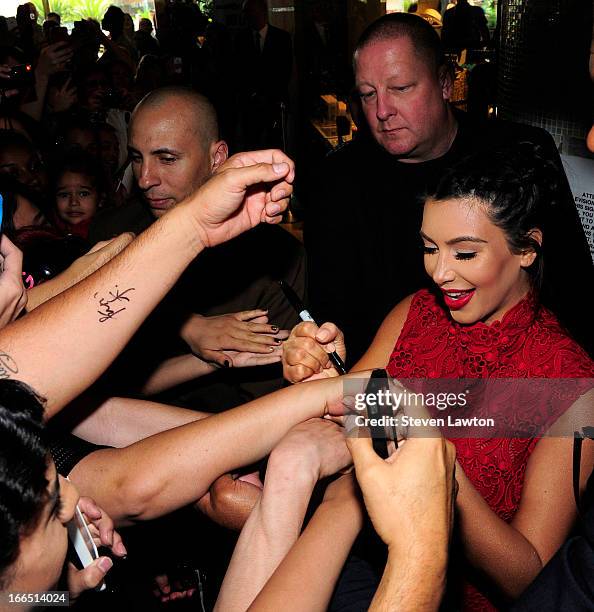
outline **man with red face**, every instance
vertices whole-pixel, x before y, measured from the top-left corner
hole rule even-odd
[[[348,362],[355,363],[369,345],[386,314],[400,300],[430,283],[422,267],[420,228],[423,197],[451,165],[468,154],[516,142],[529,141],[542,146],[542,154],[561,164],[553,139],[541,129],[500,121],[477,121],[452,108],[449,102],[452,88],[452,79],[442,53],[438,36],[427,22],[412,14],[394,13],[385,16],[370,25],[358,41],[353,61],[358,110],[364,122],[354,140],[328,156],[320,168],[306,202],[305,241],[308,254],[308,293],[312,302],[312,311],[320,321],[334,321],[344,332],[349,349]],[[581,344],[592,353],[594,345],[588,326],[581,323],[587,320],[585,306],[568,297],[567,287],[594,282],[594,275],[587,243],[568,186],[564,180],[547,244],[543,245],[547,269],[542,301],[555,312]]]

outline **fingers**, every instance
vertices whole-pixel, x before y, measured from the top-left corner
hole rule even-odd
[[[241,185],[243,192],[253,185],[258,185],[264,183],[275,183],[286,178],[291,169],[289,163],[282,163],[257,163],[247,166],[235,167],[232,174],[227,174],[228,180],[232,180],[235,185]],[[279,190],[277,190],[277,199],[279,194]]]
[[[71,599],[76,599],[83,591],[93,589],[100,585],[104,579],[106,574],[113,565],[112,560],[108,557],[100,557],[88,566],[81,570],[77,570],[72,563],[68,563],[68,583]]]
[[[8,269],[9,259],[12,258],[13,262],[20,262],[22,269],[22,253],[19,248],[15,246],[13,242],[3,233],[0,240],[0,253],[5,259],[4,265],[4,269],[7,270]]]
[[[111,240],[103,240],[105,241],[100,241],[95,244],[86,254],[90,254],[99,251],[111,242]]]
[[[111,548],[112,552],[119,557],[125,557],[127,554],[127,550],[123,542],[121,535],[116,531],[114,531],[113,536],[113,544]]]
[[[101,544],[110,547],[114,544],[114,524],[111,518],[96,504],[92,498],[82,496],[79,500],[78,505],[88,522],[97,530]]]
[[[294,171],[294,166],[286,161],[271,163],[255,163],[249,166],[235,165],[232,177],[228,174],[229,180],[233,180],[233,184],[237,188],[238,180],[242,190],[246,191],[249,187],[262,184],[273,184],[271,191],[260,214],[260,221],[272,224],[279,223],[282,219],[283,212],[287,209],[293,188],[289,181],[284,179]],[[250,155],[254,154],[264,153],[264,158],[271,159],[270,152],[251,152]],[[261,158],[258,154],[257,159]]]
[[[230,367],[248,367],[268,365],[280,362],[281,360],[282,351],[281,347],[279,347],[269,354],[264,354],[244,352],[223,351],[230,363]]]
[[[215,350],[203,349],[201,352],[200,358],[208,362],[213,363],[225,368],[232,367],[232,361],[230,357],[221,351]]]
[[[292,159],[279,149],[270,149],[266,150],[262,150],[243,152],[234,155],[227,160],[226,166],[235,168],[249,166],[262,163],[269,164],[274,164],[278,167],[287,166],[288,170],[286,174],[286,178],[287,182],[292,183],[295,177],[295,165]]]
[[[362,437],[353,436],[353,437],[348,436],[346,439],[347,446],[352,456],[357,476],[359,476],[361,472],[383,460],[374,451],[371,437],[362,436]]]
[[[326,367],[329,362],[328,353],[311,338],[304,337],[304,338],[288,340],[283,349],[284,360],[287,365],[293,368],[299,368],[299,371],[304,370],[309,371],[309,375],[320,372]],[[292,376],[297,376],[298,370],[294,369]]]
[[[100,519],[103,515],[102,511],[93,499],[85,496],[81,496],[78,503],[79,509],[85,514],[87,518],[91,519],[92,521]]]
[[[293,188],[288,183],[284,182],[273,187],[266,202],[264,209],[262,212],[261,221],[271,224],[281,223],[283,213],[288,209]]]
[[[331,366],[327,350],[329,345],[325,347],[318,342],[317,337],[322,330],[322,338],[334,338],[336,327],[326,323],[326,327],[318,328],[316,324],[311,322],[306,322],[298,325],[294,328],[283,348],[284,376],[291,382],[299,382]]]
[[[241,352],[272,353],[275,347],[280,345],[283,339],[287,337],[286,330],[279,330],[277,326],[244,320],[252,317],[251,313],[259,313],[263,311],[247,311],[240,313],[210,319],[214,330],[210,340],[204,343],[212,350],[232,350]]]
[[[276,347],[280,347],[282,340],[266,333],[253,333],[247,330],[236,329],[229,334],[222,335],[215,350],[230,350],[234,351],[267,354],[273,353]]]
[[[103,241],[96,244],[87,254],[96,253],[99,260],[106,262],[110,260],[118,254],[134,240],[135,236],[134,233],[126,232],[108,241]]]
[[[327,345],[325,347],[328,352],[334,352],[336,348],[334,341],[338,339],[342,339],[342,333],[336,325],[330,322],[326,322],[320,327],[315,336],[316,340],[323,345]]]
[[[239,321],[248,321],[252,319],[261,317],[267,315],[268,310],[260,309],[253,309],[255,310],[240,311],[231,315]]]
[[[264,323],[264,324],[268,323],[268,316],[264,315],[263,316],[259,316],[252,319],[251,318],[251,322],[256,323]]]

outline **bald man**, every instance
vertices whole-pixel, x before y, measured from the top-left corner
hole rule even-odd
[[[226,248],[209,250],[203,259],[189,269],[157,312],[147,323],[147,340],[138,351],[142,358],[136,359],[139,380],[165,356],[170,357],[190,352],[213,366],[213,372],[219,365],[235,371],[217,374],[224,384],[210,385],[200,393],[201,408],[216,410],[233,406],[281,385],[281,370],[274,365],[280,360],[280,340],[284,337],[279,330],[290,329],[297,321],[297,317],[281,293],[275,281],[283,279],[303,295],[305,284],[303,247],[282,228],[267,227],[230,242]],[[196,191],[228,157],[228,146],[220,139],[216,111],[205,97],[189,89],[178,87],[167,87],[150,92],[139,104],[132,115],[129,134],[129,150],[132,170],[140,197],[124,207],[107,211],[96,219],[89,234],[92,241],[102,240],[125,231],[140,232]],[[242,365],[272,365],[267,368],[235,370]],[[208,291],[195,292],[198,279]],[[193,390],[182,402],[195,402]],[[225,345],[214,345],[223,336]],[[245,311],[268,310],[249,314]],[[245,313],[234,317],[228,313]]]
[[[197,189],[228,157],[227,143],[219,139],[217,119],[215,110],[208,100],[195,92],[178,88],[164,88],[150,93],[141,101],[132,116],[129,140],[129,152],[135,179],[144,199],[153,217],[158,218]]]

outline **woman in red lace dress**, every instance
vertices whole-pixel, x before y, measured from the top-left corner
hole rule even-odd
[[[385,367],[396,378],[594,378],[594,363],[561,327],[553,314],[538,303],[538,288],[543,266],[540,247],[546,233],[547,212],[554,204],[556,170],[540,160],[531,146],[473,157],[461,163],[442,179],[436,191],[425,203],[421,232],[426,270],[434,283],[432,290],[421,290],[398,304],[384,321],[369,349],[352,370]],[[516,438],[455,439],[458,464],[457,519],[463,553],[470,567],[464,571],[464,609],[493,610],[494,604],[516,598],[534,578],[566,538],[576,517],[572,488],[572,438]],[[284,359],[285,376],[293,382],[335,374],[325,352],[334,348],[344,352],[342,334],[330,323],[319,329],[309,322],[296,327],[287,343]],[[590,444],[582,461],[582,474],[587,475],[592,469],[594,454]],[[580,299],[579,288],[567,287]]]

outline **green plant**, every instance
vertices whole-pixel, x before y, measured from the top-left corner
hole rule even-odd
[[[76,17],[73,11],[73,3],[69,0],[49,0],[50,11],[58,13],[64,23],[70,23],[74,21]]]
[[[110,4],[110,0],[77,0],[71,2],[73,14],[75,15],[76,19],[85,19],[89,18],[101,21],[102,18]]]

